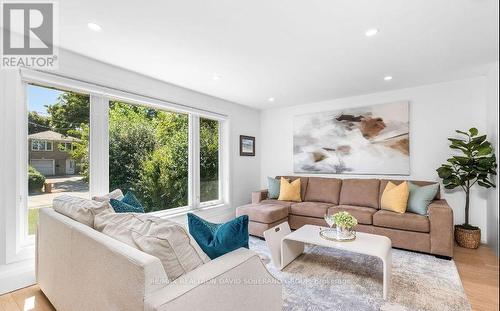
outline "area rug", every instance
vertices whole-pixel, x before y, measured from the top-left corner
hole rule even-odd
[[[297,258],[282,271],[274,267],[271,261],[270,253],[265,241],[250,237],[250,248],[258,253],[272,275],[282,282],[284,303],[283,310],[304,311],[340,310],[344,311],[379,310],[387,311],[398,310],[433,310],[446,311],[471,310],[470,306],[461,283],[454,261],[445,260],[429,255],[394,249],[392,253],[393,257],[392,279],[389,298],[386,302],[382,297],[382,263],[378,258],[317,246],[306,246],[304,254]]]

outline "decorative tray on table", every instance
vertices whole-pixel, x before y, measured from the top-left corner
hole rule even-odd
[[[337,228],[328,228],[326,229],[321,229],[319,233],[321,238],[328,240],[342,242],[346,242],[355,240],[356,236],[356,231],[352,230],[337,230]]]

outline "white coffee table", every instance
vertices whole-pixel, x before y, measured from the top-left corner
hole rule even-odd
[[[275,227],[269,229],[264,232],[265,239],[270,249],[272,260],[274,265],[281,270],[304,252],[304,244],[310,244],[333,248],[377,257],[381,259],[383,264],[383,298],[387,300],[390,285],[392,266],[392,247],[391,240],[384,236],[358,232],[355,240],[347,242],[339,242],[323,239],[319,234],[320,230],[327,228],[313,225],[305,225],[292,233],[288,223],[283,223]]]

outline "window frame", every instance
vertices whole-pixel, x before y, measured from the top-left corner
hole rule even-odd
[[[202,208],[223,204],[224,200],[223,199],[223,193],[222,186],[223,188],[222,175],[222,170],[223,164],[221,160],[223,153],[223,147],[221,142],[221,138],[223,133],[222,128],[222,122],[219,120],[202,116],[201,118],[217,121],[218,123],[218,199],[209,201],[201,202],[201,196],[199,196],[199,207]],[[198,172],[200,183],[201,187],[201,174],[200,176],[201,171]],[[201,145],[199,145],[197,150],[201,151],[200,150]],[[197,121],[199,122],[200,117]],[[200,130],[198,127],[198,132]]]
[[[58,150],[62,152],[66,152],[74,150],[73,149],[73,144],[70,142],[59,142],[58,145]],[[64,148],[61,148],[61,146],[64,146]],[[68,147],[69,144],[69,149]]]
[[[53,147],[54,145],[53,141],[49,140],[37,139],[32,139],[31,142],[31,151],[40,152],[42,152],[53,151]],[[37,142],[37,144],[43,143],[44,149],[35,149],[33,148],[34,142]],[[49,142],[51,147],[50,149],[47,149],[47,146]]]

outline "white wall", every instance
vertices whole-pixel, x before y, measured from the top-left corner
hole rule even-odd
[[[487,105],[487,132],[489,140],[494,144],[498,164],[498,135],[499,93],[499,63],[497,62],[491,65],[491,68],[486,77],[487,81],[487,85],[486,89],[487,93],[486,101]],[[487,213],[488,234],[487,243],[494,251],[498,257],[499,251],[499,210],[498,199],[499,189],[497,188],[488,192]],[[498,175],[495,177],[497,187],[500,187]]]
[[[439,180],[435,171],[450,155],[447,138],[454,134],[455,129],[467,129],[474,126],[482,132],[486,131],[485,85],[486,78],[481,77],[471,79],[360,96],[338,99],[283,108],[279,108],[266,110],[261,113],[261,187],[266,187],[266,177],[284,174],[293,174],[293,115],[339,109],[343,108],[378,104],[401,100],[410,100],[410,156],[411,174],[408,179],[425,180]],[[487,233],[486,192],[478,188],[474,188],[472,192],[471,205],[471,223],[480,226],[483,231],[482,240],[486,241]],[[454,211],[455,223],[461,223],[464,219],[464,192],[445,192],[444,197],[448,200]],[[339,175],[343,178],[368,176]],[[389,176],[375,176],[385,178],[392,178]]]

